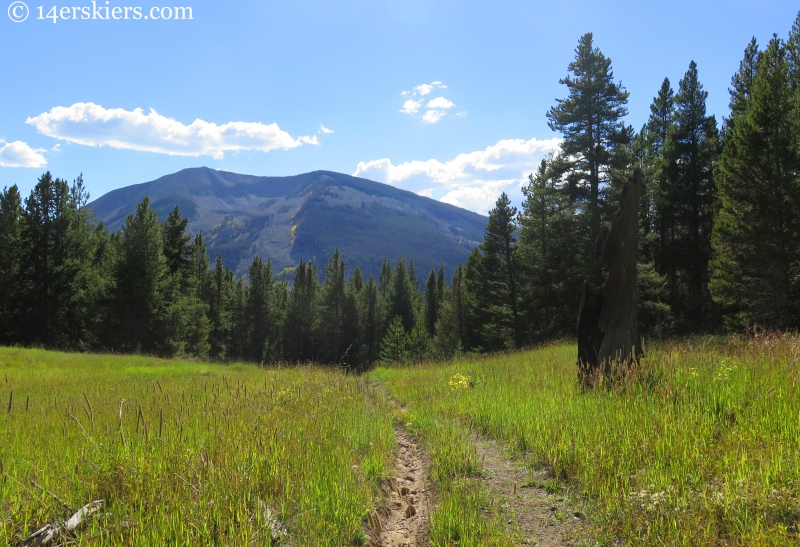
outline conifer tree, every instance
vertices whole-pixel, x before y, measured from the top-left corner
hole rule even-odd
[[[435,326],[438,318],[439,306],[439,291],[435,272],[432,268],[426,282],[424,295],[425,305],[424,322],[430,338],[433,338],[435,334]]]
[[[668,210],[662,214],[668,217],[664,222],[667,230],[664,248],[659,262],[670,286],[672,308],[680,320],[682,328],[692,330],[711,326],[710,296],[708,290],[709,272],[708,265],[711,253],[711,234],[716,204],[716,189],[713,173],[718,153],[718,132],[714,116],[707,116],[705,103],[707,95],[698,79],[697,64],[692,61],[686,74],[681,80],[675,100],[676,107],[673,124],[664,145],[665,179],[660,198],[670,205]]]
[[[93,234],[88,211],[80,209],[88,196],[83,188],[82,177],[77,178],[71,189],[66,181],[52,177],[49,172],[43,175],[25,202],[20,224],[20,270],[14,306],[22,313],[18,314],[20,341],[27,344],[41,344],[51,347],[69,347],[86,350],[97,342],[96,328],[102,322],[97,305],[107,286],[106,280],[97,277],[101,267],[94,261],[102,256],[96,252],[103,230]]]
[[[379,276],[377,287],[381,297],[387,296],[390,291],[392,276],[392,270],[390,262],[388,258],[384,258]]]
[[[408,337],[408,354],[410,359],[416,363],[421,363],[430,358],[433,351],[433,343],[426,327],[425,322],[423,317],[419,317],[416,322],[414,327]]]
[[[800,277],[798,273],[800,253],[800,151],[798,144],[800,113],[797,91],[792,86],[786,46],[777,38],[773,38],[759,58],[757,71],[745,95],[735,88],[731,90],[732,102],[737,101],[737,108],[733,111],[718,170],[719,189],[722,206],[715,223],[713,241],[715,253],[711,290],[716,301],[726,306],[728,326],[740,327],[749,323],[786,329],[800,327]]]
[[[339,356],[342,365],[358,370],[362,368],[362,342],[360,338],[361,331],[359,305],[358,297],[363,287],[363,279],[360,270],[357,266],[346,287],[344,301],[342,317],[342,335],[344,352]]]
[[[444,261],[442,264],[438,272],[437,277],[437,299],[440,306],[444,296],[444,289],[446,285],[444,266]]]
[[[393,318],[389,323],[386,334],[382,340],[381,345],[380,358],[382,362],[391,363],[405,362],[408,357],[408,339],[402,318],[398,315]]]
[[[247,320],[250,337],[248,351],[249,358],[257,362],[270,362],[274,360],[274,347],[277,342],[276,336],[273,330],[273,288],[274,280],[271,263],[269,259],[265,265],[258,255],[253,260],[249,268],[250,285],[246,307]]]
[[[209,351],[211,357],[225,360],[233,356],[233,342],[232,338],[233,330],[232,319],[233,309],[233,293],[235,286],[233,278],[233,273],[229,268],[225,267],[221,256],[217,254],[215,265],[212,276],[212,290],[209,305],[209,315],[210,325],[209,342],[210,346]]]
[[[288,304],[285,335],[285,343],[287,355],[290,359],[303,362],[316,358],[316,347],[317,343],[314,324],[317,311],[317,296],[319,289],[319,280],[316,268],[312,262],[306,263],[301,259],[300,263],[296,270],[288,300]]]
[[[592,246],[600,228],[603,185],[610,183],[610,167],[616,147],[627,144],[629,136],[621,120],[628,112],[626,106],[629,95],[620,84],[615,83],[610,59],[606,57],[594,46],[592,33],[586,33],[580,39],[575,52],[575,60],[569,64],[568,71],[572,74],[558,82],[567,86],[569,94],[566,99],[558,99],[557,104],[547,112],[548,124],[550,128],[563,134],[561,153],[564,170],[571,173],[579,201],[586,204],[590,240],[585,246],[584,253],[589,261],[593,255]]]
[[[319,309],[320,358],[323,362],[330,363],[337,362],[347,349],[348,343],[344,335],[344,319],[346,294],[345,265],[337,249],[325,268],[325,280],[323,284]]]
[[[20,238],[22,210],[21,198],[17,186],[13,185],[9,188],[4,188],[0,195],[0,343],[10,344],[18,340],[19,310],[15,304],[19,294],[21,243]]]
[[[188,222],[188,218],[183,218],[180,213],[179,207],[176,205],[162,226],[163,236],[164,255],[171,274],[181,273],[182,275],[188,268],[190,263],[191,247],[191,235],[186,232]]]
[[[166,289],[169,279],[169,267],[163,252],[163,234],[156,213],[150,206],[149,198],[145,197],[137,206],[135,215],[128,215],[125,225],[122,229],[121,246],[115,272],[116,286],[113,318],[116,322],[116,345],[126,351],[163,354],[171,354],[173,349],[169,335],[168,293]]]
[[[578,253],[575,245],[578,220],[575,214],[575,207],[548,167],[547,161],[543,160],[536,173],[529,176],[528,186],[522,189],[524,194],[523,210],[519,217],[520,235],[519,251],[524,287],[521,297],[526,313],[527,330],[533,341],[539,342],[573,331],[575,314],[579,304],[583,279]]]
[[[370,364],[378,360],[380,356],[380,345],[383,338],[382,319],[384,314],[381,308],[381,302],[377,284],[372,275],[358,295],[359,319],[359,337],[361,341],[361,354],[362,362]]]
[[[507,345],[518,348],[523,342],[518,310],[517,276],[518,272],[516,252],[517,242],[515,235],[517,210],[511,205],[508,196],[503,192],[490,213],[481,248],[484,254],[482,276],[487,299],[487,306],[484,311],[487,321],[484,325],[485,335],[492,348],[501,348]]]
[[[393,318],[399,316],[406,332],[409,333],[415,324],[415,311],[414,300],[419,298],[419,294],[418,289],[414,288],[414,293],[410,293],[412,284],[402,256],[399,256],[392,275],[391,286],[391,291],[389,295],[388,318]]]
[[[463,333],[464,347],[465,351],[481,352],[487,348],[483,325],[487,324],[489,304],[488,293],[484,282],[483,265],[484,257],[476,246],[467,258],[463,275],[463,306],[464,312]]]
[[[731,117],[725,119],[725,132],[731,130],[736,118],[745,114],[747,110],[752,90],[753,82],[756,76],[761,54],[755,37],[753,37],[745,50],[743,59],[740,63],[738,72],[732,77],[731,86],[729,90]]]

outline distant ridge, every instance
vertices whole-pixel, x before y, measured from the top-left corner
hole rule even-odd
[[[300,259],[313,260],[322,270],[335,249],[339,249],[350,272],[358,264],[366,276],[378,275],[384,256],[394,262],[401,253],[406,260],[413,259],[418,276],[424,281],[430,268],[438,268],[444,262],[448,277],[482,239],[487,218],[469,211],[384,184],[335,172],[321,171],[286,177],[258,177],[202,168],[186,169],[153,181],[113,190],[87,205],[111,231],[119,230],[140,201],[147,195],[162,222],[177,203],[183,215],[189,218],[189,229],[192,233],[203,232],[212,262],[217,253],[239,275],[244,275],[255,256],[270,259],[276,272],[296,266]]]

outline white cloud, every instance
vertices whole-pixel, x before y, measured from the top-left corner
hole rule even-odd
[[[221,125],[197,119],[189,125],[161,115],[151,108],[147,115],[140,107],[130,112],[120,108],[108,109],[93,103],[76,103],[68,107],[56,107],[47,112],[25,120],[45,135],[66,141],[89,146],[106,146],[180,156],[192,156],[209,155],[220,160],[228,151],[258,150],[266,152],[277,149],[287,150],[306,144],[318,144],[316,136],[304,136],[294,139],[274,123],[267,125],[255,122],[229,122]]]
[[[437,123],[445,114],[446,110],[455,106],[453,102],[442,96],[429,100],[426,105],[427,110],[421,118],[422,122],[433,124]],[[448,89],[441,81],[435,81],[429,84],[422,84],[414,87],[413,92],[413,96],[423,96],[427,95],[434,89]],[[422,104],[423,100],[417,101],[410,99],[406,99],[400,112],[413,116],[418,113]],[[408,91],[403,91],[401,95],[406,96],[412,93]]]
[[[426,104],[426,108],[439,108],[448,109],[456,105],[453,102],[443,97],[437,97],[436,99],[432,99]]]
[[[433,110],[428,110],[422,118],[422,122],[430,123],[432,124],[438,122],[446,113],[445,111],[432,109]]]
[[[448,87],[440,81],[436,81],[429,84],[423,84],[413,87],[415,94],[422,96],[429,94],[432,90],[436,88],[445,89]],[[405,95],[408,92],[404,92]]]
[[[417,112],[421,105],[421,103],[410,99],[404,102],[403,109],[399,111],[406,114],[413,114]]]
[[[463,117],[467,115],[467,112],[465,111],[461,111],[455,114],[455,115],[459,117]]]
[[[460,154],[451,160],[443,162],[435,159],[423,161],[416,160],[395,165],[387,158],[359,163],[354,175],[390,184],[481,213],[487,213],[503,190],[518,204],[522,198],[520,188],[527,180],[528,174],[534,172],[543,158],[560,145],[560,139],[556,138],[544,140],[534,138],[529,140],[519,139],[503,140],[482,150]]]
[[[318,130],[322,133],[329,134],[334,133],[334,130],[328,128],[323,125],[320,125],[320,130]]]
[[[40,168],[47,166],[47,161],[43,154],[44,150],[40,149],[34,149],[26,143],[22,141],[15,141],[10,143],[0,140],[0,167]]]

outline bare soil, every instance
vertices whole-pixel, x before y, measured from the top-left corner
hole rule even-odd
[[[420,547],[428,545],[430,502],[427,474],[429,469],[429,462],[416,439],[400,424],[394,427],[397,444],[394,460],[394,472],[392,477],[383,483],[384,502],[378,510],[369,516],[367,534],[369,538],[368,545],[372,547]]]
[[[541,547],[562,547],[582,545],[586,538],[584,516],[574,495],[563,485],[554,480],[553,474],[544,469],[534,470],[525,466],[524,462],[510,459],[494,440],[473,434],[473,444],[482,461],[483,469],[483,479],[490,491],[492,503],[497,504],[510,530],[520,545],[533,545]]]

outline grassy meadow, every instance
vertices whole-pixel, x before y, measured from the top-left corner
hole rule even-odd
[[[372,380],[385,384],[393,397],[409,408],[423,437],[433,431],[431,446],[435,475],[437,465],[462,478],[439,477],[446,491],[433,518],[433,545],[477,545],[505,543],[489,520],[477,526],[473,517],[482,500],[474,478],[480,475],[480,462],[472,460],[462,432],[474,428],[506,443],[511,451],[527,459],[533,467],[549,466],[560,481],[572,483],[585,494],[598,544],[609,545],[615,537],[630,545],[747,546],[799,544],[800,496],[800,338],[796,334],[747,338],[699,338],[681,342],[666,342],[650,348],[640,370],[611,385],[584,394],[576,382],[575,345],[563,344],[526,352],[408,368],[383,368],[372,372]]]
[[[375,503],[378,481],[384,475],[395,444],[391,412],[381,398],[366,397],[362,378],[329,369],[311,368],[264,369],[249,365],[217,365],[134,356],[72,354],[0,347],[0,545],[12,545],[48,522],[62,521],[90,500],[105,499],[105,512],[78,533],[76,545],[271,545],[272,530],[286,529],[284,544],[344,546],[363,541],[362,520]]]
[[[366,513],[380,505],[378,483],[387,476],[395,443],[392,420],[399,420],[420,439],[430,458],[430,476],[436,504],[431,515],[431,546],[509,546],[519,543],[481,480],[482,464],[469,438],[473,430],[497,439],[534,468],[551,468],[558,482],[583,493],[583,508],[594,535],[582,544],[721,546],[797,545],[800,511],[800,335],[766,335],[747,338],[707,337],[653,345],[638,370],[587,393],[578,386],[574,344],[557,344],[530,351],[415,366],[379,368],[362,377],[320,367],[262,368],[243,364],[222,365],[134,356],[74,354],[0,347],[0,545],[12,545],[46,523],[63,520],[89,501],[104,498],[107,507],[76,535],[75,545],[271,545],[273,530],[286,529],[282,545],[361,545]],[[403,405],[398,412],[386,395]]]

